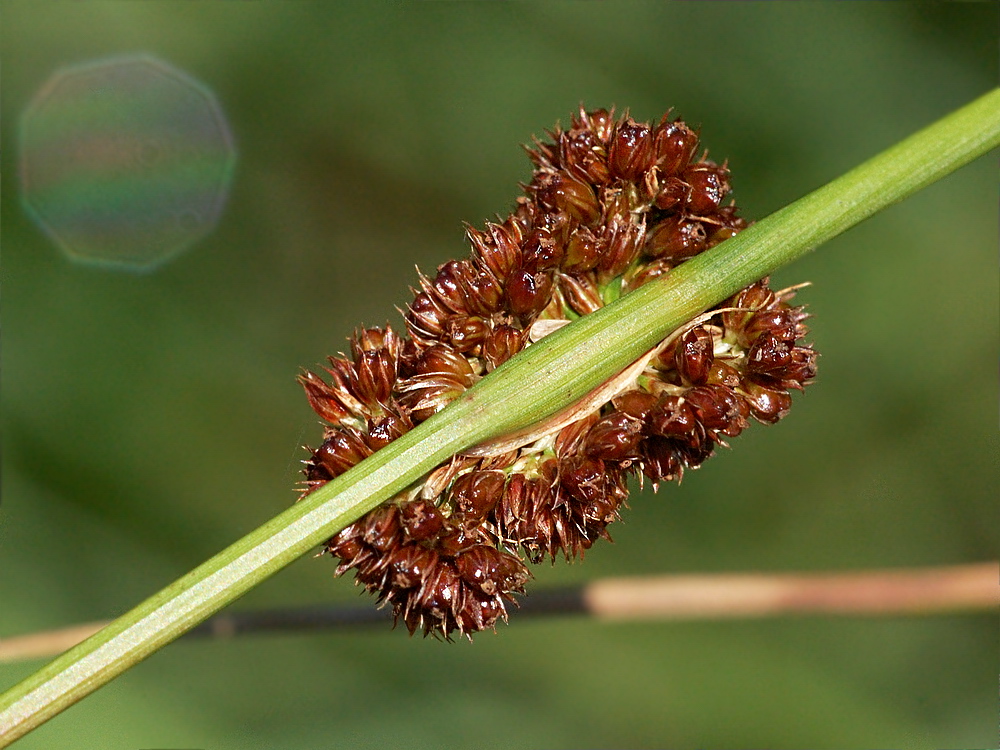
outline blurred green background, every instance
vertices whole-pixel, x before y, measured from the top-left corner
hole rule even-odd
[[[293,377],[340,348],[355,325],[395,323],[416,273],[467,252],[461,228],[507,212],[531,170],[518,145],[585,104],[628,108],[640,119],[658,118],[668,107],[698,125],[715,159],[729,158],[743,214],[759,219],[997,84],[997,5],[940,3],[603,3],[58,2],[2,1],[3,476],[0,545],[0,635],[116,616],[289,505],[304,443],[315,443],[320,431]],[[174,644],[23,740],[26,748],[605,747],[995,747],[997,623],[993,615],[916,618],[825,618],[674,624],[601,624],[581,619],[523,620],[467,643],[445,644],[386,630]],[[818,381],[779,427],[755,427],[677,488],[634,494],[624,522],[580,564],[537,568],[535,589],[610,575],[678,572],[847,570],[988,560],[997,557],[997,172],[992,158],[979,161],[776,274],[778,285],[814,281],[800,296],[814,314],[812,339],[822,354]],[[188,72],[216,92],[233,128],[240,155],[227,209],[216,232],[151,275],[138,275],[71,265],[20,208],[16,161],[18,118],[36,90],[60,66],[130,52],[148,52]],[[303,559],[236,603],[241,609],[332,601],[369,602],[325,560]],[[0,665],[0,689],[13,684],[42,664]]]

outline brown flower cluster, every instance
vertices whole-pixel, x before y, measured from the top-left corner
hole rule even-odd
[[[415,486],[341,531],[326,543],[326,551],[339,559],[338,575],[354,569],[357,580],[390,606],[411,632],[467,634],[494,626],[530,575],[520,555],[531,561],[579,556],[607,532],[627,498],[627,477],[635,472],[656,482],[680,478],[685,468],[695,468],[754,420],[772,424],[789,412],[791,389],[799,390],[815,376],[815,351],[799,342],[806,333],[804,309],[790,305],[794,290],[771,291],[765,279],[746,288],[655,349],[598,403],[559,421],[524,444],[456,457]],[[697,154],[699,135],[682,122],[665,116],[657,126],[582,108],[567,131],[557,128],[528,151],[536,170],[515,210],[504,222],[468,230],[471,256],[441,265],[433,279],[424,277],[406,313],[406,338],[389,328],[360,330],[351,341],[351,357],[330,358],[326,379],[308,371],[300,377],[312,407],[328,424],[321,444],[307,461],[304,493],[321,486],[438,411],[510,357],[568,321],[587,314],[738,232],[747,225],[729,201],[729,169]]]

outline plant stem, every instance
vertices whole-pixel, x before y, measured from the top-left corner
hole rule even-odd
[[[885,616],[957,614],[995,611],[998,598],[996,582],[1000,571],[1000,563],[995,561],[938,567],[854,571],[843,573],[724,573],[668,575],[597,579],[583,584],[536,591],[513,613],[517,620],[527,616],[587,615],[604,620],[705,620],[776,617],[798,615]],[[213,616],[186,634],[184,640],[197,637],[223,639],[252,635],[302,633],[372,625],[384,628],[392,619],[390,612],[367,605],[342,606],[322,604],[278,609],[241,611]],[[0,639],[0,664],[52,656],[77,644],[109,624],[101,621]]]
[[[165,588],[0,697],[0,747],[4,747],[195,626],[357,518],[399,492],[442,461],[481,442],[522,429],[574,403],[690,319],[749,284],[1000,145],[1000,89],[995,89],[711,250],[704,252],[662,277],[555,332],[497,369],[447,408]]]

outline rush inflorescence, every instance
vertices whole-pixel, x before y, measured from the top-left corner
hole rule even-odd
[[[688,324],[587,400],[516,440],[502,440],[453,458],[407,490],[334,535],[324,549],[338,560],[337,575],[353,570],[358,581],[385,602],[412,633],[466,634],[493,627],[531,575],[523,561],[580,557],[617,520],[628,495],[627,478],[636,474],[657,486],[697,467],[754,419],[770,425],[789,412],[792,390],[801,390],[815,375],[816,352],[800,342],[807,333],[803,308],[791,304],[795,288],[773,292],[763,278]],[[580,111],[566,131],[558,127],[528,149],[535,171],[513,213],[501,222],[467,230],[471,256],[441,265],[432,279],[424,276],[405,314],[406,336],[388,327],[359,330],[351,340],[351,356],[330,357],[325,377],[306,371],[300,378],[313,409],[327,422],[322,443],[306,462],[304,495],[334,478],[437,412],[511,357],[563,324],[590,313],[747,227],[730,200],[729,169],[700,155],[698,134],[677,118],[650,125],[603,110]]]

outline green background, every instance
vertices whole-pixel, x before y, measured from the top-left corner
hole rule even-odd
[[[4,0],[2,7],[3,478],[0,535],[0,635],[116,616],[289,505],[305,443],[316,443],[320,431],[293,377],[340,348],[355,325],[396,322],[416,273],[467,252],[461,226],[506,213],[531,170],[518,145],[585,104],[627,106],[638,119],[656,119],[669,107],[696,125],[715,159],[729,158],[743,215],[760,218],[997,84],[997,5],[909,3],[589,3],[51,2]],[[699,623],[600,624],[581,618],[525,620],[452,646],[384,630],[174,644],[23,740],[23,748],[610,747],[996,747],[996,627],[994,615],[915,618],[817,618]],[[683,572],[848,570],[989,560],[997,557],[997,177],[994,159],[983,159],[776,274],[777,285],[814,281],[800,296],[814,314],[812,339],[822,354],[819,379],[777,428],[756,426],[678,487],[634,494],[624,522],[580,564],[537,567],[535,589],[610,575]],[[220,97],[241,153],[228,205],[216,232],[151,275],[137,275],[70,264],[20,207],[16,163],[18,118],[37,88],[60,66],[126,52],[151,52],[201,80]],[[250,593],[235,608],[361,601],[350,580],[332,580],[332,561],[303,559]],[[0,665],[0,687],[10,686],[42,664]]]

